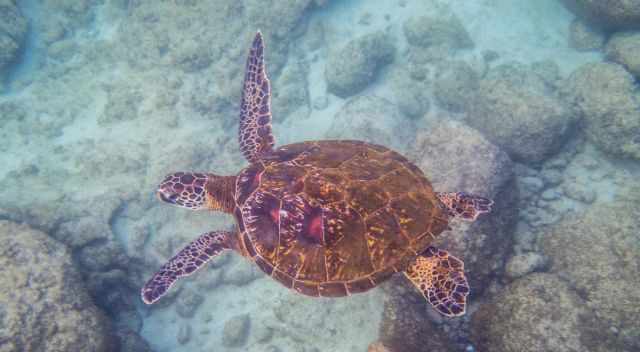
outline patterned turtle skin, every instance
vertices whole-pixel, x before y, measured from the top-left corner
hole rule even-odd
[[[339,297],[367,291],[400,271],[411,281],[438,312],[449,317],[464,315],[469,288],[462,261],[443,250],[431,246],[433,239],[448,229],[449,219],[456,218],[473,221],[481,214],[489,212],[493,202],[486,198],[461,192],[436,193],[421,170],[401,155],[385,147],[360,141],[338,140],[314,141],[291,144],[276,148],[271,126],[271,89],[264,62],[263,36],[258,31],[248,53],[240,112],[239,147],[249,165],[236,176],[220,176],[212,173],[178,172],[168,175],[158,187],[157,194],[161,201],[187,209],[221,211],[234,216],[237,223],[236,231],[216,231],[204,233],[185,247],[160,268],[142,288],[141,299],[148,304],[156,302],[181,278],[191,275],[213,258],[226,250],[233,250],[256,263],[265,273],[288,288],[305,295],[316,297]]]
[[[365,291],[375,286],[395,273],[406,270],[408,262],[427,249],[434,238],[447,229],[449,217],[422,171],[401,155],[384,147],[358,141],[317,141],[285,145],[262,157],[262,161],[242,170],[237,178],[235,214],[241,234],[243,253],[256,262],[262,270],[287,287],[306,295],[314,296],[337,297]]]

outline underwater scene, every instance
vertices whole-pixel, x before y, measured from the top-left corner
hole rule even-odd
[[[640,23],[640,0],[0,0],[0,352],[114,351],[155,352],[405,352],[640,351]]]

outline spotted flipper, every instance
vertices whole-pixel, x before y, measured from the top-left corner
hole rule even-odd
[[[475,221],[480,214],[490,212],[493,201],[490,199],[462,192],[453,192],[449,193],[437,193],[437,195],[440,200],[445,206],[450,215],[456,217],[469,221]]]
[[[225,231],[207,232],[188,245],[166,263],[161,268],[144,286],[141,291],[142,300],[147,304],[152,304],[165,295],[171,286],[175,283],[178,278],[191,275],[198,269],[211,259],[219,254],[226,249],[230,249],[228,245],[228,238],[233,234]]]
[[[407,269],[404,273],[438,312],[449,317],[459,316],[465,314],[466,304],[466,299],[469,293],[469,286],[463,271],[464,265],[462,261],[445,251],[432,247],[428,247]]]
[[[270,82],[267,76],[264,59],[264,47],[262,34],[258,31],[255,37],[247,59],[241,105],[239,139],[241,152],[249,162],[255,162],[260,159],[260,155],[265,152],[272,150],[275,142],[272,132],[271,123],[271,109],[270,105],[271,95]]]

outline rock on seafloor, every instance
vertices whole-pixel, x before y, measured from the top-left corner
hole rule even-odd
[[[178,295],[176,307],[176,311],[179,316],[186,318],[190,318],[194,316],[197,309],[204,301],[204,297],[194,290],[186,288],[181,291],[180,295]]]
[[[403,118],[395,104],[384,98],[371,95],[360,95],[348,100],[335,115],[333,122],[325,136],[325,139],[355,139],[389,147],[402,153],[414,138],[413,121]]]
[[[378,349],[381,345],[386,349],[379,349],[374,351],[400,352],[405,351],[451,351],[451,346],[446,336],[440,328],[429,319],[426,313],[428,309],[432,309],[420,292],[402,275],[397,275],[382,286],[386,293],[382,322],[380,327]]]
[[[638,118],[640,109],[640,91],[632,76],[623,66],[613,63],[602,63],[585,64],[574,71],[562,84],[560,90],[564,100],[568,102],[575,112],[584,119],[585,131],[589,140],[606,152],[615,155],[640,159],[640,118]]]
[[[554,77],[539,69],[543,66],[534,66],[528,67],[518,63],[511,63],[494,67],[480,83],[476,100],[469,100],[467,111],[475,111],[467,119],[469,125],[478,129],[491,141],[502,147],[513,159],[526,163],[539,163],[557,152],[566,140],[577,117],[572,112],[556,94]]]
[[[120,343],[120,351],[123,352],[153,352],[153,351],[146,341],[136,333],[130,330],[120,331],[117,332]]]
[[[4,0],[0,2],[0,82],[3,80],[4,74],[7,67],[16,60],[27,33],[27,21],[22,14],[15,0]]]
[[[596,322],[596,317],[583,303],[579,295],[563,280],[554,275],[537,273],[517,280],[500,292],[488,303],[483,305],[472,316],[472,339],[480,352],[489,352],[590,351],[605,352],[607,350]]]
[[[607,43],[605,50],[606,56],[608,60],[618,63],[625,67],[629,72],[637,78],[640,78],[640,31],[635,31],[633,32],[620,32],[613,35]]]
[[[513,176],[513,163],[503,150],[485,139],[481,133],[459,122],[443,121],[436,124],[429,130],[420,130],[413,148],[408,155],[425,174],[437,192],[454,192],[461,191],[476,194],[493,199],[494,203],[492,212],[484,215],[472,224],[456,220],[451,223],[453,230],[441,234],[436,241],[436,245],[448,251],[465,262],[465,267],[471,274],[467,277],[473,289],[477,295],[487,286],[489,278],[502,272],[506,255],[511,248],[512,239],[511,230],[517,218],[515,203],[518,197],[518,192]]]
[[[640,270],[640,209],[640,186],[627,192],[630,199],[609,204],[596,203],[585,212],[570,217],[553,227],[542,236],[541,245],[543,252],[551,261],[550,271],[563,279],[580,294],[586,305],[594,311],[602,330],[610,333],[609,338],[614,346],[620,346],[627,350],[640,350],[640,305],[640,281],[636,275]]]
[[[397,106],[399,111],[407,117],[416,120],[423,118],[430,108],[430,102],[428,94],[428,83],[424,80],[413,79],[410,72],[397,66],[390,68],[389,76],[391,77],[390,85],[393,97],[393,101]]]
[[[569,30],[569,46],[579,51],[593,51],[602,49],[605,43],[606,39],[605,33],[598,29],[590,26],[584,22],[578,19],[574,19],[571,24]]]
[[[186,344],[190,341],[192,334],[192,330],[191,325],[187,323],[188,324],[181,324],[178,330],[177,337],[177,339],[178,343],[182,345]]]
[[[251,322],[249,315],[245,314],[232,317],[224,324],[222,341],[224,346],[231,347],[237,347],[241,346],[246,343],[249,333]]]
[[[506,263],[505,272],[506,276],[511,279],[516,279],[535,271],[541,271],[547,266],[548,262],[547,258],[540,254],[535,252],[529,252],[521,254],[515,255],[509,259],[510,260]]]
[[[473,48],[474,44],[469,34],[464,27],[461,20],[456,16],[452,14],[443,16],[430,16],[412,17],[405,21],[403,25],[403,31],[407,40],[410,45],[421,47],[440,46],[445,46],[452,49]]]
[[[465,109],[468,99],[472,99],[478,90],[479,82],[479,75],[471,66],[463,61],[449,61],[439,65],[434,84],[434,95],[439,106],[452,112],[460,112]]]
[[[393,41],[392,37],[382,31],[378,31],[355,39],[349,42],[342,48],[331,51],[327,60],[325,71],[325,78],[327,82],[327,90],[331,93],[343,98],[349,97],[358,93],[374,82],[379,71],[382,67],[392,62],[396,50]]]
[[[561,0],[564,5],[582,19],[592,24],[610,31],[615,31],[629,29],[640,29],[640,0]]]
[[[73,265],[71,255],[65,246],[41,232],[24,225],[20,225],[6,221],[0,221],[0,299],[2,310],[0,317],[0,352],[17,351],[87,351],[106,352],[113,351],[116,346],[113,339],[110,324],[104,315],[92,302],[85,288],[80,274]]]

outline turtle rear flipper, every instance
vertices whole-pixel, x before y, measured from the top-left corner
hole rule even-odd
[[[203,234],[184,248],[166,263],[161,268],[144,286],[141,291],[142,300],[147,304],[152,304],[165,295],[171,286],[175,283],[178,278],[188,276],[192,274],[210,260],[225,250],[230,248],[228,239],[234,234],[226,231],[215,231]]]
[[[258,30],[255,37],[246,62],[246,69],[242,94],[240,120],[239,140],[241,152],[249,162],[253,163],[260,159],[260,155],[273,149],[274,143],[274,139],[271,126],[271,108],[270,106],[271,94],[270,82],[267,76],[264,59],[264,45],[262,35]]]
[[[436,193],[437,196],[444,205],[451,216],[461,218],[465,220],[472,221],[476,220],[480,214],[490,212],[493,201],[490,199],[463,192],[452,192],[448,193]]]
[[[462,261],[445,251],[433,247],[429,247],[412,262],[404,273],[407,278],[415,285],[434,308],[440,313],[449,317],[459,316],[465,314],[466,304],[466,299],[469,293],[469,286],[463,271],[464,265]]]

